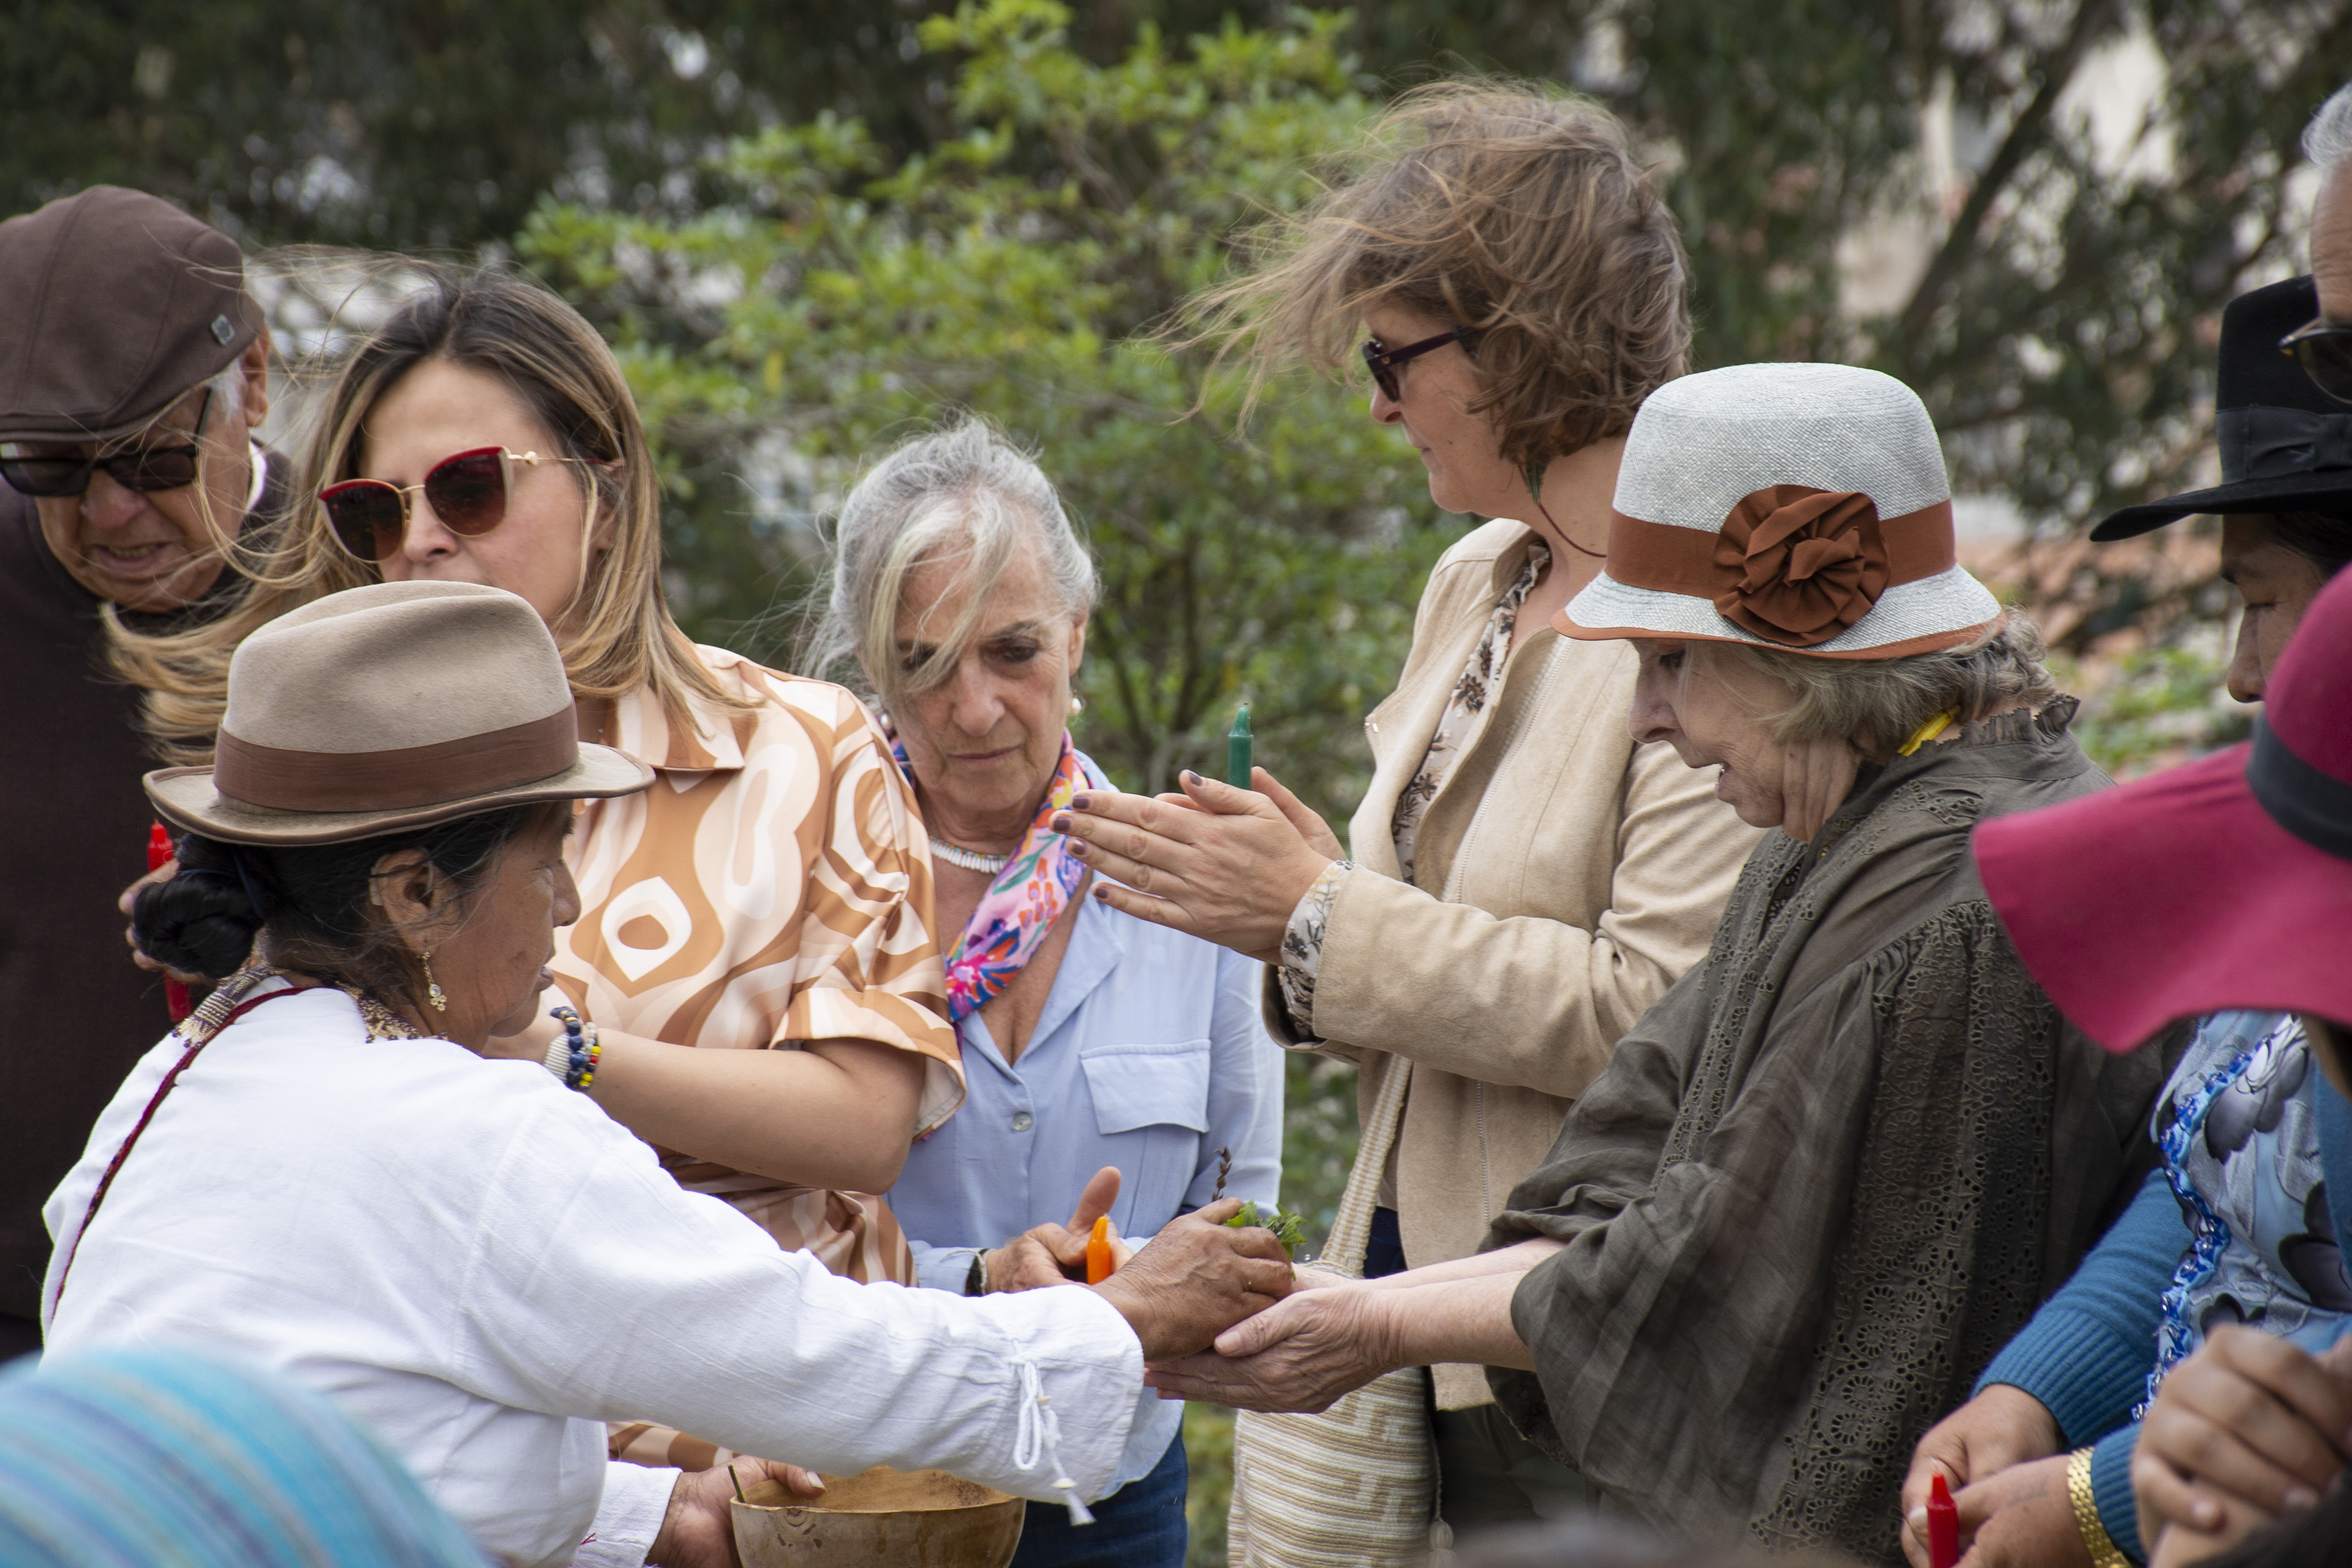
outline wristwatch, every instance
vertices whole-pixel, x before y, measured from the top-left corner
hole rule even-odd
[[[979,1297],[987,1293],[986,1249],[976,1249],[964,1283],[963,1293],[965,1297]]]

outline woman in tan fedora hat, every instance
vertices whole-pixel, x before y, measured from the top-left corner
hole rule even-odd
[[[541,1010],[560,931],[583,912],[564,849],[575,801],[626,799],[657,784],[655,770],[619,751],[577,740],[573,692],[554,639],[525,600],[479,584],[415,583],[353,588],[263,626],[236,652],[215,764],[149,774],[149,798],[184,837],[175,875],[140,892],[133,920],[148,951],[218,983],[195,1016],[148,1053],[118,1093],[45,1214],[58,1246],[43,1293],[47,1344],[61,1351],[136,1340],[231,1352],[319,1386],[387,1441],[489,1555],[511,1564],[732,1563],[726,1500],[752,1460],[700,1476],[604,1460],[606,1418],[646,1411],[747,1449],[793,1452],[831,1472],[930,1467],[1074,1507],[1108,1486],[1131,1419],[1144,1356],[1188,1348],[1286,1289],[1287,1265],[1270,1234],[1226,1227],[1234,1200],[1167,1227],[1098,1292],[1074,1287],[969,1302],[940,1292],[863,1289],[789,1251],[732,1205],[681,1189],[641,1142],[588,1100],[612,1052],[567,1006],[563,1061],[515,1060],[495,1048]],[[774,1467],[804,1494],[811,1478]]]
[[[1569,1116],[1548,1159],[1516,1189],[1479,1258],[1295,1299],[1220,1338],[1220,1351],[1157,1375],[1163,1388],[1232,1404],[1311,1409],[1385,1367],[1436,1359],[1484,1361],[1504,1411],[1529,1438],[1654,1524],[1709,1538],[1834,1545],[1880,1562],[1899,1560],[1897,1490],[1911,1446],[2092,1242],[2129,1171],[2161,1065],[2146,1055],[2110,1058],[2064,1023],[2006,943],[1967,852],[1978,819],[2078,796],[2106,782],[2065,733],[2072,709],[2040,667],[2036,637],[1955,563],[1948,484],[1935,431],[1916,396],[1889,377],[1838,365],[1753,365],[1688,376],[1654,393],[1634,422],[1615,490],[1607,565],[1555,624],[1570,638],[1628,638],[1641,659],[1629,727],[1716,773],[1715,792],[1767,836],[1745,868],[1707,957],[1636,1025]]]
[[[584,913],[562,936],[552,969],[556,988],[603,1032],[605,1061],[592,1097],[652,1145],[685,1185],[726,1196],[788,1247],[807,1247],[850,1279],[915,1280],[910,1253],[878,1194],[894,1181],[910,1142],[952,1112],[964,1093],[933,933],[929,864],[920,824],[883,739],[854,696],[833,685],[783,676],[683,637],[662,600],[657,477],[628,387],[606,344],[574,310],[521,276],[434,267],[423,289],[359,344],[323,398],[305,465],[307,490],[320,498],[275,563],[276,590],[238,620],[167,648],[188,678],[149,707],[153,726],[201,759],[217,723],[228,654],[260,620],[320,594],[367,582],[471,581],[513,591],[541,613],[564,651],[581,738],[609,743],[656,769],[659,788],[584,808],[570,852]],[[544,1019],[497,1049],[541,1058],[558,1047]],[[671,1457],[663,1435],[638,1433],[651,1459]]]

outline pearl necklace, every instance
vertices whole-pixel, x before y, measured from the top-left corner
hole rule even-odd
[[[1013,858],[1012,854],[990,855],[935,838],[929,842],[934,857],[959,868],[993,877],[1003,869]]]

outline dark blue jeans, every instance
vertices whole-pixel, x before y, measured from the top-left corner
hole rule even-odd
[[[1151,1471],[1090,1508],[1096,1519],[1089,1526],[1073,1526],[1066,1506],[1031,1500],[1013,1568],[1183,1568],[1189,1540],[1185,1506],[1190,1474],[1181,1432]]]
[[[1364,1279],[1378,1279],[1406,1271],[1407,1266],[1401,1240],[1397,1212],[1388,1207],[1375,1207],[1369,1228],[1363,1271]]]

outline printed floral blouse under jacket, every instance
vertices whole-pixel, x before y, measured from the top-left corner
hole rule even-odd
[[[1549,547],[1538,540],[1529,544],[1525,566],[1496,604],[1441,716],[1421,766],[1399,796],[1390,828],[1403,881],[1412,880],[1416,841],[1421,822],[1456,762],[1476,743],[1489,717],[1514,643],[1518,612],[1550,561]],[[1285,1005],[1301,1037],[1313,1036],[1313,999],[1327,930],[1340,882],[1356,868],[1352,858],[1331,861],[1302,898],[1287,921],[1276,973]]]
[[[947,1022],[943,966],[929,933],[932,900],[928,839],[885,742],[863,707],[841,687],[770,671],[723,649],[698,647],[696,652],[720,684],[762,700],[756,711],[693,703],[699,735],[674,731],[648,690],[617,700],[600,739],[658,770],[646,793],[586,804],[571,851],[583,913],[557,937],[556,984],[587,1020],[639,1036],[702,1047],[793,1048],[809,1040],[858,1037],[917,1052],[929,1058],[915,1132],[937,1127],[965,1094],[957,1039]],[[684,1187],[722,1197],[769,1230],[786,1249],[807,1247],[836,1273],[862,1281],[915,1282],[913,1260],[899,1227],[877,1196],[802,1188],[664,1150],[663,1163]]]

